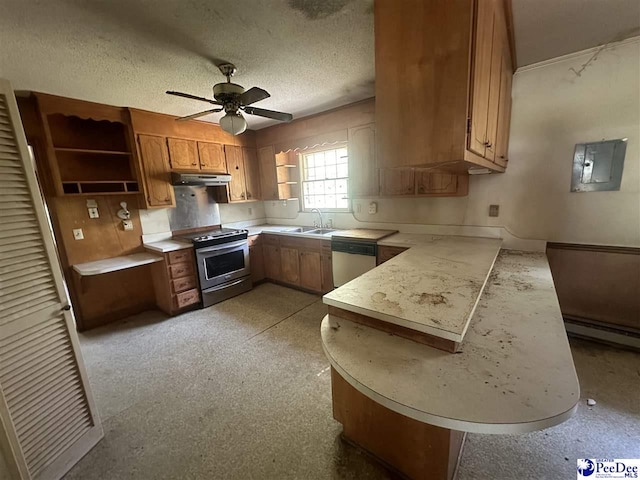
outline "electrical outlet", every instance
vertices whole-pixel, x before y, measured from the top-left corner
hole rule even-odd
[[[499,215],[499,205],[490,205],[489,208],[489,216],[492,217],[498,217]]]
[[[76,229],[73,229],[73,235],[75,240],[83,240],[84,238],[83,230],[80,228]]]
[[[356,206],[356,211],[357,213],[361,213],[362,207],[363,206],[359,203],[357,203]]]
[[[123,227],[125,231],[131,231],[134,229],[132,220],[123,220]]]
[[[248,210],[248,215],[252,215],[252,207],[249,207]]]
[[[368,213],[372,215],[377,213],[377,203],[375,202],[370,202],[369,205],[368,209]]]
[[[98,209],[97,207],[92,207],[88,209],[89,218],[96,219],[94,218],[99,218],[99,214]]]

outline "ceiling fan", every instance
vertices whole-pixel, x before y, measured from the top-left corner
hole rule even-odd
[[[241,112],[286,122],[290,122],[294,118],[291,114],[253,107],[249,105],[270,97],[269,93],[261,88],[255,87],[246,90],[238,84],[231,83],[230,78],[236,73],[236,67],[232,64],[226,63],[218,66],[223,75],[227,76],[227,82],[219,83],[213,86],[214,100],[176,91],[166,91],[167,94],[201,101],[211,104],[220,106],[220,107],[178,118],[178,121],[190,120],[225,110],[226,114],[220,119],[220,125],[222,129],[233,135],[243,134],[247,127],[247,123]]]

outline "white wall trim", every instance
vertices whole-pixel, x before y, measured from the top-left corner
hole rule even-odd
[[[627,44],[640,43],[640,36],[635,36],[624,40],[612,42],[587,49],[571,53],[545,60],[532,64],[520,67],[518,67],[514,73],[514,75],[536,69],[544,67],[565,61],[596,53],[601,49],[608,50],[616,48]]]

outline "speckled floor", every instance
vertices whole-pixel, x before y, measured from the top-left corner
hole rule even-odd
[[[328,365],[319,342],[319,324],[326,311],[319,297],[265,283],[250,292],[207,309],[168,318],[157,312],[148,312],[119,323],[80,334],[82,349],[106,436],[65,478],[70,479],[231,479],[336,478],[371,479],[388,478],[387,473],[374,462],[339,440],[340,425],[332,419]],[[468,435],[457,479],[545,479],[574,478],[576,457],[640,458],[640,355],[572,339],[572,348],[584,398],[576,415],[564,424],[538,433],[515,436]],[[586,397],[598,400],[596,407],[586,407]]]

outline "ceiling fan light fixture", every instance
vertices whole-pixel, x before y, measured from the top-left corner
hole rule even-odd
[[[233,135],[239,135],[245,131],[247,127],[247,123],[243,116],[239,113],[233,113],[229,112],[220,119],[220,125],[223,130]]]

